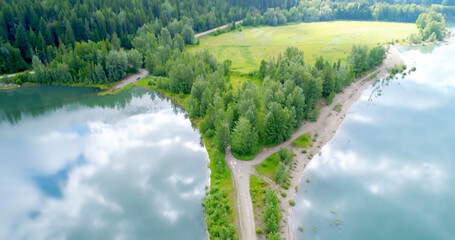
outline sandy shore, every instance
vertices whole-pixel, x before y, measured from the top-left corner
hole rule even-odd
[[[313,143],[313,147],[307,148],[308,154],[301,153],[301,149],[293,149],[296,154],[295,161],[296,167],[291,173],[291,185],[287,193],[287,197],[281,199],[282,220],[280,226],[281,233],[284,239],[294,239],[290,225],[292,210],[289,204],[289,200],[294,199],[297,191],[295,189],[299,184],[305,167],[308,163],[310,154],[315,155],[319,152],[322,146],[331,141],[336,131],[342,122],[351,105],[357,101],[365,89],[375,80],[383,77],[387,75],[392,67],[403,64],[399,51],[395,46],[390,46],[387,52],[387,56],[382,65],[378,67],[376,71],[359,79],[348,87],[341,93],[337,94],[331,105],[321,107],[318,120],[315,122],[304,121],[297,131],[294,132],[290,139],[274,147],[263,149],[252,161],[242,161],[235,159],[230,153],[226,154],[226,161],[231,170],[235,189],[235,203],[236,221],[239,226],[239,239],[256,239],[253,208],[249,191],[249,179],[252,174],[256,174],[255,165],[259,164],[265,159],[273,153],[278,151],[282,147],[286,147],[291,148],[291,143],[302,134],[309,133],[313,136],[318,133],[317,142]],[[332,109],[338,104],[342,104],[341,112],[337,112]],[[376,77],[372,78],[371,75],[377,73]],[[279,186],[272,186],[276,188]]]

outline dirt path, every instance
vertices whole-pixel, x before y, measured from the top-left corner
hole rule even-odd
[[[254,168],[248,165],[245,165],[244,162],[238,160],[233,157],[229,148],[226,152],[225,160],[227,164],[231,171],[234,187],[234,202],[236,221],[238,227],[238,231],[239,239],[256,239],[254,216],[253,207],[250,192],[250,177],[253,172]]]
[[[216,31],[216,30],[223,29],[229,26],[231,24],[227,24],[213,29],[211,29],[207,31],[196,34],[195,33],[195,38],[198,38],[209,34]],[[243,20],[238,20],[240,21],[236,21],[235,24],[238,24],[243,22]]]
[[[11,74],[0,76],[0,80],[1,79],[5,77],[11,78],[17,75],[17,74],[21,74],[19,73],[13,73],[15,74]],[[34,71],[30,71],[29,74],[34,74],[35,72]]]
[[[291,171],[291,185],[287,193],[287,197],[281,199],[281,208],[282,220],[280,224],[281,233],[284,239],[294,239],[289,222],[292,213],[289,204],[289,200],[294,199],[297,191],[296,187],[299,183],[306,165],[309,161],[309,154],[316,155],[324,145],[332,139],[337,129],[342,122],[351,105],[356,102],[366,88],[376,79],[381,78],[387,75],[392,67],[403,64],[399,51],[395,46],[390,46],[387,52],[387,56],[382,65],[377,70],[378,74],[375,78],[370,79],[371,74],[359,79],[348,87],[341,93],[337,94],[331,104],[320,109],[319,119],[315,122],[304,121],[300,127],[293,133],[290,139],[276,146],[262,149],[252,161],[241,161],[236,159],[229,152],[226,156],[226,161],[232,172],[235,194],[235,202],[236,220],[239,227],[239,238],[242,240],[249,240],[256,239],[253,207],[249,190],[249,179],[252,174],[256,174],[255,165],[259,164],[270,155],[276,152],[282,147],[291,148],[291,143],[302,134],[309,133],[313,136],[318,132],[317,142],[313,143],[313,147],[308,149],[308,154],[301,153],[301,149],[294,149],[296,166],[295,170]],[[342,104],[341,112],[337,112],[332,109],[338,104]],[[275,184],[273,187],[278,188]]]
[[[131,83],[134,85],[135,85],[138,79],[143,78],[149,75],[149,72],[145,69],[141,69],[140,68],[139,73],[134,74],[130,74],[116,84],[113,88],[113,90],[120,89]]]

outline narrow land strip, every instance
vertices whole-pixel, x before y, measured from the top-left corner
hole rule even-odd
[[[319,119],[315,122],[304,121],[297,131],[294,132],[290,139],[276,146],[262,149],[260,153],[251,161],[241,161],[235,158],[228,149],[225,159],[227,164],[231,170],[234,184],[235,194],[235,204],[236,220],[239,227],[239,238],[242,240],[251,240],[256,238],[253,207],[249,190],[250,190],[249,181],[251,175],[256,174],[255,165],[259,164],[272,154],[276,152],[282,147],[291,148],[294,140],[304,133],[311,133],[312,137],[316,132],[319,135],[316,143],[309,149],[307,154],[301,153],[300,149],[294,151],[296,154],[295,160],[297,164],[297,169],[291,172],[291,185],[289,188],[287,196],[281,201],[282,219],[280,226],[282,236],[286,239],[294,239],[289,223],[292,212],[289,204],[289,200],[294,199],[297,191],[296,187],[299,183],[306,165],[309,161],[308,156],[317,154],[320,150],[322,146],[329,142],[333,137],[337,129],[342,122],[352,104],[358,100],[364,90],[376,79],[386,76],[394,66],[403,64],[400,54],[397,48],[391,45],[387,52],[387,56],[382,65],[377,68],[377,74],[375,78],[371,78],[372,73],[359,79],[348,87],[341,93],[336,96],[331,104],[320,109]],[[342,104],[342,108],[340,112],[332,111],[337,104]]]

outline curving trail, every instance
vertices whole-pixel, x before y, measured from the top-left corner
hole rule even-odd
[[[250,194],[250,184],[249,179],[252,174],[257,174],[255,167],[272,154],[278,151],[281,147],[292,148],[291,143],[301,135],[305,133],[318,134],[317,142],[313,143],[313,147],[307,148],[308,154],[301,153],[300,149],[294,149],[296,168],[291,171],[291,184],[286,198],[281,198],[281,208],[282,220],[280,224],[281,233],[284,239],[294,239],[289,223],[292,209],[289,205],[289,200],[294,199],[297,191],[296,187],[299,183],[306,165],[309,161],[310,154],[314,155],[318,153],[323,145],[331,141],[337,129],[342,122],[350,107],[354,103],[358,100],[362,93],[375,79],[379,79],[387,75],[392,67],[403,64],[400,54],[397,48],[393,45],[388,48],[386,60],[377,68],[377,77],[370,79],[372,73],[359,79],[354,82],[341,93],[337,94],[331,104],[327,106],[321,107],[319,117],[316,122],[304,121],[301,125],[292,135],[289,140],[283,142],[273,147],[263,149],[250,161],[242,161],[235,158],[228,148],[225,158],[227,164],[231,171],[234,184],[235,198],[235,214],[238,227],[240,240],[252,240],[256,238],[253,207]],[[338,104],[342,104],[342,110],[338,112],[332,110]],[[272,187],[276,189],[280,187],[272,182]]]
[[[198,38],[209,34],[216,31],[216,30],[223,29],[229,26],[231,24],[227,24],[213,29],[211,29],[207,31],[195,34],[195,38]],[[236,21],[235,24],[238,24],[243,22],[243,20],[238,20],[240,21]]]

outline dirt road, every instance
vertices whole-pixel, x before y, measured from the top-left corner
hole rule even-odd
[[[16,74],[12,74],[0,76],[0,80],[1,79],[5,77],[9,77],[10,78],[15,76],[20,73],[14,73]],[[35,72],[34,71],[30,71],[29,74],[34,74]]]
[[[276,146],[262,149],[252,161],[241,161],[232,156],[229,150],[226,156],[226,161],[232,172],[235,194],[235,202],[236,220],[239,227],[239,238],[242,240],[251,240],[256,238],[253,208],[249,191],[249,179],[252,174],[256,174],[255,165],[259,164],[269,156],[277,151],[282,147],[291,148],[291,143],[301,135],[305,133],[318,134],[317,142],[314,143],[312,148],[309,148],[307,154],[303,154],[299,149],[293,149],[296,154],[295,160],[297,165],[295,170],[291,171],[291,185],[288,191],[287,197],[281,199],[282,219],[280,226],[282,236],[286,239],[293,239],[293,235],[289,223],[292,209],[289,205],[289,200],[294,199],[297,191],[295,188],[299,183],[304,169],[306,165],[310,160],[308,158],[309,154],[315,155],[319,152],[321,147],[332,139],[337,129],[342,122],[351,105],[358,100],[362,93],[375,79],[384,77],[388,74],[390,69],[396,65],[400,65],[403,63],[399,52],[395,46],[390,46],[387,53],[387,56],[383,63],[377,70],[378,73],[376,78],[370,79],[370,74],[357,80],[334,98],[332,104],[321,108],[318,120],[315,122],[304,121],[300,127],[292,135],[290,139]],[[339,113],[332,109],[338,104],[342,104],[342,109]],[[272,186],[276,188],[279,186]]]
[[[113,88],[113,90],[120,89],[131,83],[134,85],[135,85],[138,79],[143,78],[149,75],[149,72],[145,69],[141,69],[140,68],[139,73],[134,74],[130,74],[116,84]]]
[[[223,29],[229,26],[231,24],[226,24],[228,25],[224,25],[207,31],[196,34],[195,33],[195,38],[198,38],[209,34],[216,31],[216,30]],[[239,20],[234,23],[238,24],[243,22],[243,20]]]

